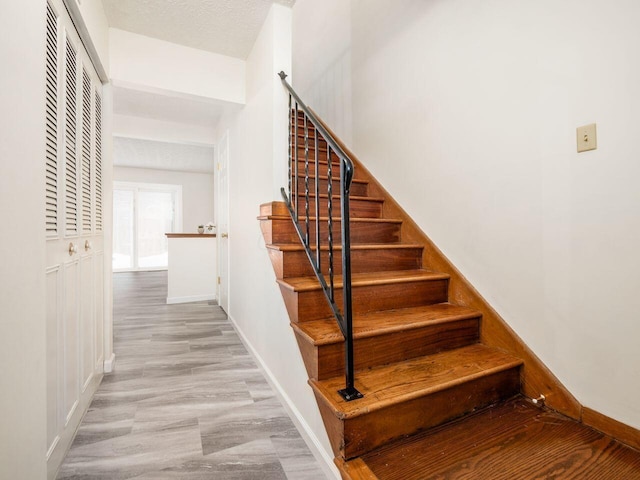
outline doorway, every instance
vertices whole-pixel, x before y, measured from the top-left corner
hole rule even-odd
[[[113,272],[125,271],[156,270],[166,269],[168,265],[168,246],[166,234],[182,230],[182,186],[178,185],[114,182],[113,199]]]

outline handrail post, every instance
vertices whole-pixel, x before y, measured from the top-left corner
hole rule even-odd
[[[294,191],[290,188],[288,197],[283,187],[281,191],[296,231],[303,245],[308,259],[320,284],[345,340],[344,348],[345,354],[345,388],[337,391],[347,402],[364,397],[355,387],[353,322],[350,243],[350,209],[349,194],[354,172],[353,162],[310,109],[306,106],[286,80],[287,75],[281,71],[279,75],[290,96],[288,116],[293,116],[295,122],[290,130],[290,151],[293,145],[293,158],[294,166],[293,179]],[[333,215],[332,211],[333,195],[332,154],[336,155],[340,162],[340,205],[341,223],[343,307],[341,312],[336,303],[334,294],[333,241]],[[327,145],[327,182],[328,266],[329,286],[321,269],[320,203],[319,182],[318,138],[321,134]],[[309,138],[308,119],[314,126],[315,160],[315,184],[316,246],[315,259],[311,247],[309,224]],[[304,114],[303,124],[305,147],[305,228],[304,233],[299,221],[298,134],[299,110]]]
[[[342,240],[342,264],[343,286],[343,317],[345,333],[345,389],[338,391],[347,402],[364,396],[355,388],[354,367],[353,321],[352,303],[351,276],[350,237],[350,202],[349,195],[350,184],[346,184],[347,174],[345,162],[341,162],[340,166],[341,202],[341,210],[342,226],[341,230]]]

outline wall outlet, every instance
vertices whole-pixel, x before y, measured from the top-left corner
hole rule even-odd
[[[598,149],[597,148],[596,123],[583,126],[577,128],[577,153]]]

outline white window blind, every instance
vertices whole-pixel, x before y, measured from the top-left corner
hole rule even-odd
[[[91,80],[87,72],[83,67],[82,84],[82,135],[81,158],[81,175],[82,209],[82,233],[90,233],[92,230],[91,179],[91,118],[92,114],[91,107],[92,94],[91,84]]]
[[[70,40],[66,38],[66,44],[65,95],[65,184],[65,222],[67,235],[74,235],[78,233],[78,196],[77,173],[76,136],[77,88],[76,84],[77,60],[76,52]]]
[[[47,2],[46,22],[46,82],[45,115],[46,148],[45,155],[45,172],[46,184],[45,189],[46,207],[46,232],[48,236],[58,236],[58,141],[57,117],[58,113],[58,89],[57,85],[58,79],[57,40],[57,17],[51,6]]]

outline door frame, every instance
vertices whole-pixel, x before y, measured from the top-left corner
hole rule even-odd
[[[218,268],[216,295],[219,305],[224,311],[228,313],[229,300],[229,257],[228,253],[229,243],[229,177],[228,173],[229,165],[229,131],[227,128],[221,137],[216,148],[217,160],[215,201],[216,207]],[[222,296],[222,292],[226,292],[226,295]],[[227,274],[221,275],[222,271]]]

